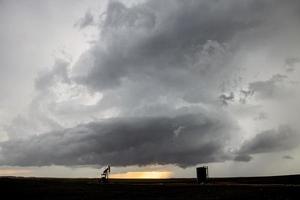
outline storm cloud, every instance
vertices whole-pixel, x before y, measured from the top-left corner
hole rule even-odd
[[[273,75],[269,80],[263,81],[258,81],[250,83],[249,86],[250,90],[252,90],[259,98],[268,99],[281,96],[286,95],[286,92],[283,84],[284,80],[288,78],[286,75],[276,74],[277,75]]]
[[[298,88],[296,84],[287,89],[287,83],[298,81],[297,69],[299,52],[299,33],[299,2],[293,0],[283,1],[255,0],[229,1],[193,0],[147,0],[130,5],[117,1],[108,1],[106,8],[97,15],[94,10],[85,11],[82,18],[70,24],[82,32],[95,29],[96,38],[89,42],[88,48],[78,45],[83,50],[74,61],[63,53],[62,59],[55,58],[55,62],[48,69],[38,73],[31,85],[35,86],[26,111],[9,120],[10,124],[0,128],[7,132],[6,142],[0,142],[0,164],[13,166],[78,165],[96,165],[129,166],[134,165],[171,164],[184,167],[205,163],[231,161],[250,161],[256,154],[286,151],[296,148],[298,144],[297,126],[290,125],[290,118],[297,119],[300,113],[295,113],[300,103],[296,100],[288,102],[289,98],[283,100],[277,97],[284,96],[288,98],[291,90],[299,98]],[[279,122],[273,119],[287,107],[292,111],[291,117]],[[266,131],[260,132],[254,131],[257,127]],[[273,129],[282,123],[288,125]],[[6,72],[1,68],[0,76]],[[269,100],[280,99],[274,103]],[[244,142],[243,138],[252,138]],[[262,112],[266,114],[257,117]]]
[[[277,130],[276,129],[268,130],[262,132],[258,134],[253,138],[244,142],[244,143],[241,147],[238,152],[238,156],[234,159],[237,161],[249,161],[253,158],[249,155],[256,154],[278,152],[280,152],[290,150],[296,148],[299,144],[299,139],[300,137],[298,132],[294,130],[290,127],[286,125],[285,126],[281,125],[283,126],[279,126]]]
[[[60,131],[53,132],[38,136],[34,136],[27,139],[19,140],[11,140],[1,144],[1,157],[0,161],[1,165],[33,166],[56,165],[64,165],[68,166],[79,165],[96,165],[101,166],[109,164],[116,166],[160,164],[172,164],[185,167],[202,163],[223,161],[229,158],[225,148],[226,141],[229,139],[233,129],[230,120],[224,120],[222,115],[214,115],[194,113],[183,114],[173,117],[151,117],[129,118],[121,118],[111,119],[100,122],[95,122]]]
[[[80,71],[76,73],[76,66],[73,72],[73,79],[77,82],[99,91],[117,88],[126,85],[126,81],[143,82],[159,83],[163,89],[184,89],[190,87],[196,91],[207,92],[200,87],[195,87],[196,83],[214,80],[220,85],[222,78],[218,75],[222,74],[223,79],[229,78],[233,67],[229,64],[231,56],[231,50],[226,43],[230,42],[236,35],[259,25],[262,11],[252,12],[253,10],[258,8],[257,1],[250,1],[245,4],[229,1],[225,3],[218,1],[150,1],[130,8],[119,2],[113,2],[108,5],[104,20],[101,25],[101,41],[87,52],[82,58],[84,60],[86,56],[94,58],[92,62],[85,66],[86,72]],[[261,8],[263,11],[265,5],[261,3]],[[215,87],[209,83],[207,87]]]

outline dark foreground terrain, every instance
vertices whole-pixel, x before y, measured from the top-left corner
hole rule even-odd
[[[124,200],[135,199],[170,199],[174,200],[179,199],[247,199],[251,200],[266,199],[274,200],[279,199],[285,200],[292,199],[300,199],[300,175],[292,176],[266,177],[236,178],[211,178],[207,184],[197,184],[195,179],[173,179],[153,180],[115,179],[110,181],[110,184],[99,184],[97,179],[68,179],[46,178],[35,178],[3,177],[0,178],[0,185],[1,199],[11,199],[15,198],[22,199],[109,199],[120,199]]]

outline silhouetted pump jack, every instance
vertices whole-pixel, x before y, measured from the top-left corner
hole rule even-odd
[[[102,172],[100,182],[104,184],[108,183],[109,176],[110,170],[110,165],[108,165],[108,167]]]

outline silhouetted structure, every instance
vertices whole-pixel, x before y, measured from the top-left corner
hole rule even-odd
[[[200,167],[196,168],[197,176],[197,182],[200,183],[207,183],[208,177],[208,167],[206,166],[202,166],[204,167]]]
[[[110,171],[110,167],[108,164],[108,167],[102,172],[101,177],[101,181],[100,179],[101,183],[108,183],[108,180]]]

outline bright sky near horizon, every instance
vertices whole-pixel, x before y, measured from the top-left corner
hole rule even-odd
[[[179,177],[194,177],[196,166],[209,165],[210,176],[250,176],[300,173],[300,111],[300,2],[296,0],[245,0],[239,1],[229,0],[221,1],[199,0],[77,0],[30,0],[26,1],[10,0],[0,0],[0,176],[96,177],[100,175],[100,169],[108,164],[112,166],[113,177],[141,177],[156,178]]]

